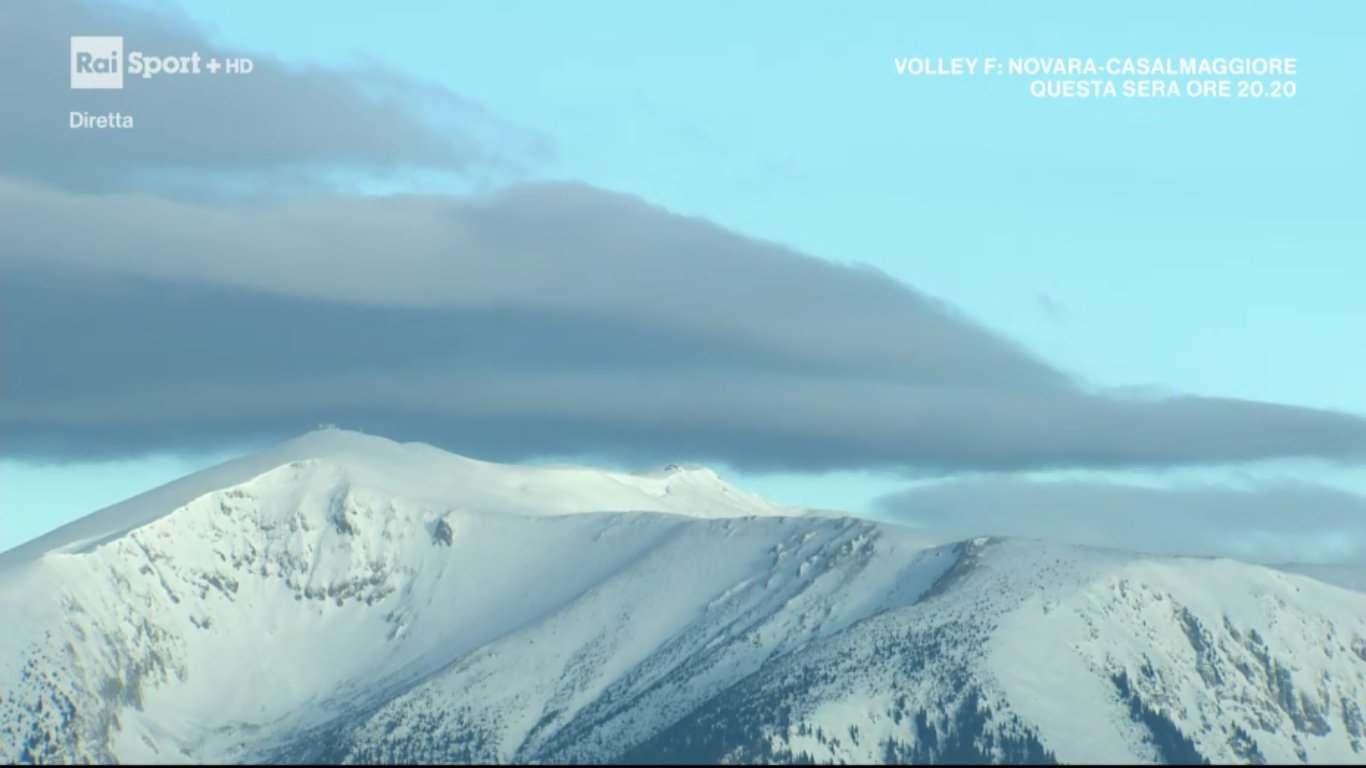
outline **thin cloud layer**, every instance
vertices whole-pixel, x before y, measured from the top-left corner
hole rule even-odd
[[[286,205],[210,206],[137,195],[89,195],[0,180],[0,229],[7,258],[0,266],[0,331],[8,372],[0,418],[6,451],[20,455],[92,458],[174,446],[202,448],[251,436],[280,436],[326,421],[511,460],[552,452],[596,453],[628,458],[721,460],[744,469],[878,467],[941,470],[1161,466],[1301,455],[1352,462],[1366,457],[1366,419],[1342,413],[1215,398],[1122,399],[1085,393],[1057,371],[940,303],[876,271],[829,263],[582,184],[529,184],[486,196],[331,197]]]
[[[892,519],[963,536],[1000,535],[1063,541],[1078,544],[1175,555],[1222,556],[1267,563],[1366,563],[1366,497],[1323,485],[1304,483],[1284,483],[1244,489],[1213,485],[1158,488],[1094,481],[1041,481],[1012,477],[986,477],[941,482],[892,494],[878,501],[879,512]]]
[[[46,0],[9,7],[0,19],[0,72],[4,72],[6,109],[0,110],[3,173],[85,191],[144,189],[198,199],[229,191],[237,196],[325,187],[338,174],[386,178],[412,171],[445,172],[467,178],[499,177],[529,166],[550,155],[549,141],[534,132],[512,126],[445,88],[413,81],[371,63],[342,66],[292,66],[269,54],[225,48],[173,7],[148,8],[74,0]],[[255,65],[251,75],[159,76],[148,81],[129,75],[122,90],[70,90],[69,85],[69,38],[73,35],[116,35],[124,37],[126,51],[140,50],[152,55],[185,55],[198,51],[203,60],[250,55]],[[116,112],[134,116],[133,130],[69,129],[68,114],[74,110],[99,115]]]

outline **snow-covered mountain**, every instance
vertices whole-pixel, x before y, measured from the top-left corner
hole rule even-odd
[[[0,759],[7,761],[479,761],[964,761],[1366,761],[1366,594],[1280,571],[1226,560],[1152,557],[1021,540],[944,541],[901,526],[777,505],[735,488],[704,468],[672,466],[639,475],[586,468],[497,465],[330,428],[180,480],[80,520],[0,557]]]

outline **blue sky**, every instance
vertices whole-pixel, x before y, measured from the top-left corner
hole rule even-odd
[[[1361,297],[1366,271],[1366,84],[1358,41],[1366,10],[1361,4],[865,3],[851,9],[788,3],[277,3],[224,0],[181,4],[222,45],[306,65],[368,61],[454,91],[508,122],[548,135],[555,152],[525,172],[526,177],[584,181],[832,261],[867,264],[942,300],[1094,389],[1223,396],[1366,414],[1366,359],[1353,340],[1366,326]],[[1297,95],[1291,100],[1040,100],[1029,97],[1021,80],[897,77],[894,56],[1280,55],[1298,57]],[[1,550],[93,509],[231,454],[226,450],[49,466],[13,456],[0,461]],[[889,471],[747,472],[730,470],[736,482],[783,500],[869,511],[874,498],[907,485],[904,474]],[[1233,467],[1100,474],[1142,483],[1292,476],[1366,492],[1360,465],[1281,461]],[[470,182],[436,174],[360,184],[364,191],[453,191]]]

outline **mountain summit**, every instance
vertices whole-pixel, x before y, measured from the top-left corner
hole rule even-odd
[[[352,492],[465,511],[537,516],[583,512],[630,511],[668,512],[701,517],[727,517],[753,515],[801,515],[807,511],[773,503],[726,483],[713,471],[701,466],[672,464],[662,469],[636,474],[569,465],[510,465],[474,460],[421,443],[402,444],[380,437],[325,425],[264,451],[198,472],[83,518],[0,556],[0,563],[30,558],[51,551],[75,551],[95,545],[198,503],[200,499],[234,488],[238,494],[251,492],[253,487],[278,487],[280,474],[291,475],[293,487],[321,495]]]
[[[500,465],[335,429],[324,429],[171,483],[82,519],[0,557],[0,759],[10,762],[509,762],[705,761],[1366,762],[1366,595],[1262,567],[1225,560],[1163,558],[991,537],[950,543],[901,526],[783,507],[735,488],[704,468],[672,466],[636,475],[581,467]]]

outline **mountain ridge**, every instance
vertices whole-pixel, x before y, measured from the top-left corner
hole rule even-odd
[[[671,511],[684,514],[702,514],[687,499],[688,487],[725,494],[735,502],[706,507],[714,514],[806,514],[812,510],[772,503],[722,480],[712,469],[698,465],[673,464],[634,473],[570,464],[515,465],[489,462],[450,453],[425,443],[399,443],[385,438],[329,426],[310,431],[263,451],[209,467],[100,510],[0,554],[0,569],[8,562],[22,562],[52,551],[65,551],[92,546],[146,524],[205,495],[248,482],[261,475],[300,461],[319,461],[353,469],[362,468],[366,479],[393,487],[392,492],[440,500],[443,494],[459,493],[461,481],[516,483],[535,494],[538,484],[561,494],[572,490],[575,483],[588,483],[602,509],[574,503],[574,498],[551,500],[534,497],[519,505],[511,493],[500,499],[486,493],[484,504],[524,514],[569,513],[583,511]],[[683,499],[670,499],[672,492],[682,493]],[[602,492],[616,485],[618,493]]]
[[[1232,560],[1149,556],[1030,540],[981,537],[957,542],[893,524],[770,504],[695,468],[662,468],[633,475],[582,467],[493,465],[411,444],[324,430],[132,499],[26,553],[0,555],[0,608],[13,627],[0,641],[0,759],[21,762],[340,762],[883,761],[1366,761],[1366,594]]]

